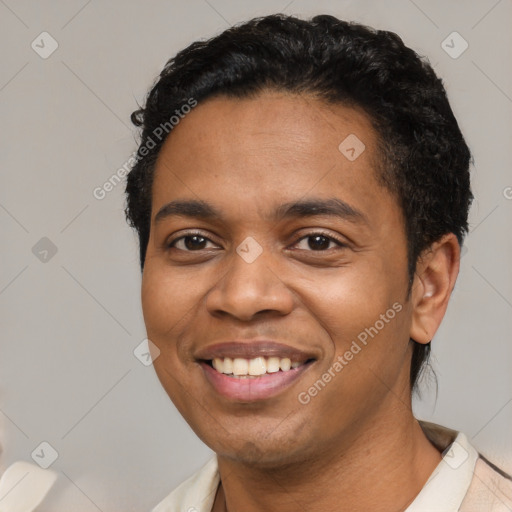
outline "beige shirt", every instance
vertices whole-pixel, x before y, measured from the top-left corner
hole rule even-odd
[[[512,479],[480,455],[464,434],[431,423],[419,421],[429,440],[443,453],[443,458],[415,499],[405,511],[409,512],[512,512]],[[216,456],[211,459],[197,472],[179,486],[154,508],[151,512],[211,512],[220,479]]]

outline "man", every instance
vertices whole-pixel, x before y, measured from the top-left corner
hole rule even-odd
[[[148,96],[145,106],[132,114],[132,121],[143,129],[137,160],[127,180],[127,218],[139,233],[143,313],[158,378],[187,423],[217,455],[155,508],[153,512],[174,511],[399,511],[512,510],[512,479],[481,456],[462,433],[414,419],[410,398],[455,284],[472,195],[469,174],[470,154],[447,100],[443,86],[430,67],[394,34],[320,15],[308,21],[276,14],[234,27],[208,41],[194,43],[168,62]]]

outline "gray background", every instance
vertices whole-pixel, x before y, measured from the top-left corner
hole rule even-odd
[[[0,0],[0,35],[3,62],[0,67],[1,165],[0,213],[3,250],[0,274],[1,336],[0,378],[1,471],[17,459],[32,461],[31,453],[45,440],[59,453],[52,467],[60,477],[39,511],[147,511],[213,454],[195,436],[164,393],[151,366],[144,366],[132,353],[146,336],[140,306],[140,278],[136,238],[124,221],[124,182],[98,201],[92,193],[123,165],[136,146],[129,116],[169,57],[195,39],[209,37],[235,23],[257,15],[278,12],[307,16],[324,12],[397,32],[409,46],[428,57],[446,84],[451,103],[476,161],[471,175],[475,198],[470,217],[470,231],[463,254],[460,275],[444,322],[434,339],[434,365],[439,381],[438,398],[433,387],[414,405],[418,416],[464,431],[480,451],[512,472],[512,345],[509,340],[512,327],[512,207],[511,142],[512,76],[510,72],[512,1],[472,1],[269,1],[229,0],[149,1],[50,1]],[[450,57],[440,44],[455,30],[470,44],[458,58]],[[30,46],[34,40],[47,51],[51,43],[38,37],[45,30],[58,42],[58,49],[45,60]],[[461,50],[461,40],[448,41],[453,51]]]

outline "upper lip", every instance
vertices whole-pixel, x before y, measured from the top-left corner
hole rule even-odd
[[[248,340],[244,341],[232,341],[213,344],[200,349],[195,355],[197,360],[211,360],[215,358],[241,358],[252,359],[258,357],[271,357],[288,358],[292,361],[300,362],[304,362],[310,359],[316,359],[313,354],[292,347],[282,343],[268,340]]]

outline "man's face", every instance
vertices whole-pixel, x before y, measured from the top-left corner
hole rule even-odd
[[[375,168],[377,160],[376,135],[367,117],[359,111],[308,97],[266,92],[252,99],[215,98],[201,103],[176,126],[161,150],[156,167],[152,195],[151,231],[142,280],[142,304],[148,338],[161,350],[153,365],[165,390],[197,435],[219,455],[268,467],[327,454],[338,440],[351,440],[382,415],[397,416],[407,405],[409,386],[411,306],[405,301],[408,281],[404,220],[395,198],[376,181]],[[229,358],[257,359],[249,364],[255,372],[268,371],[259,377],[242,377],[216,371],[208,360],[218,355],[229,373]],[[199,210],[180,215],[164,212],[155,223],[155,216],[164,206],[177,201],[201,201],[213,207],[219,215],[198,216]],[[336,200],[348,204],[339,215],[309,208],[289,208],[295,203]],[[234,361],[235,373],[245,371],[244,362]],[[286,356],[300,365],[287,371]]]

